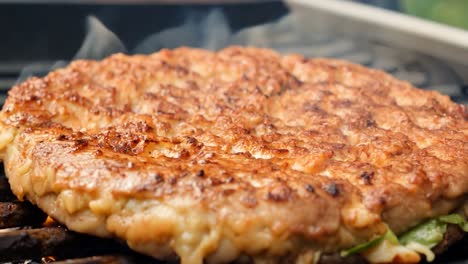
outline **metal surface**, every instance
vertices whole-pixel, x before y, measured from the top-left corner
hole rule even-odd
[[[468,31],[463,30],[437,23],[399,13],[358,3],[339,0],[314,1],[306,0],[287,0],[291,8],[298,16],[303,26],[313,30],[324,31],[332,31],[338,34],[343,34],[355,37],[364,37],[370,40],[376,41],[381,41],[390,45],[426,53],[445,59],[463,64],[468,65]]]

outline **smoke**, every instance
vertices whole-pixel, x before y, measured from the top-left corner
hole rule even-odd
[[[375,43],[364,40],[357,40],[332,31],[322,30],[314,31],[312,26],[303,23],[293,12],[276,21],[243,29],[237,32],[232,31],[226,17],[221,9],[213,9],[208,13],[195,11],[189,12],[181,25],[150,34],[133,47],[125,47],[124,43],[110,30],[95,17],[91,16],[87,18],[87,33],[81,45],[73,59],[93,59],[98,60],[118,52],[133,54],[137,53],[146,54],[158,51],[163,48],[176,48],[182,46],[197,47],[212,50],[217,50],[230,45],[241,45],[271,48],[285,54],[292,53],[302,54],[308,57],[329,57],[347,60],[357,63],[387,71],[420,87],[432,87],[445,86],[459,82],[456,76],[445,65],[436,59],[413,52],[389,47],[383,44]],[[31,76],[43,76],[49,71],[66,65],[69,61],[59,61],[51,65],[29,65],[23,69],[17,82],[21,82]]]
[[[203,17],[196,13],[189,13],[185,21],[182,25],[164,30],[160,32],[151,35],[146,38],[132,50],[132,53],[143,53],[145,54],[154,52],[164,48],[175,48],[183,46],[197,47],[212,50],[217,50],[229,44],[232,33],[230,29],[226,18],[220,9],[215,9],[205,17]]]
[[[90,59],[99,60],[104,58],[112,54],[120,52],[127,52],[125,46],[120,39],[94,16],[88,16],[87,19],[87,33],[82,45],[74,57],[74,59]]]
[[[94,16],[88,16],[86,20],[87,32],[83,42],[73,59],[93,59],[97,60],[102,59],[114,53],[121,52],[126,52],[125,46],[120,39]],[[66,66],[70,61],[60,60],[51,64],[37,63],[31,64],[26,66],[22,69],[16,82],[18,84],[33,76],[44,76],[49,72]]]
[[[341,58],[368,65],[373,58],[372,51],[369,46],[351,39],[339,37],[321,32],[311,32],[299,22],[293,14],[288,15],[276,21],[244,29],[238,32],[232,32],[226,17],[221,9],[214,9],[208,13],[194,11],[189,13],[182,24],[150,35],[145,38],[134,47],[127,49],[120,39],[94,16],[88,16],[87,21],[87,33],[82,44],[73,59],[102,59],[114,53],[121,52],[132,54],[138,53],[145,54],[156,52],[163,48],[175,48],[183,46],[197,47],[212,50],[217,50],[230,45],[241,45],[272,48],[282,53],[298,53],[310,57],[332,57]],[[66,65],[68,61],[60,61],[46,69],[33,65],[24,68],[21,74],[21,80],[32,75],[42,75],[46,72]]]

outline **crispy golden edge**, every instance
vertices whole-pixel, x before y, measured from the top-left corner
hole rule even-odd
[[[37,167],[50,166],[57,170],[56,180],[52,184],[51,192],[58,193],[65,190],[93,193],[111,190],[113,197],[135,197],[140,200],[171,199],[187,193],[205,207],[218,212],[230,195],[238,197],[243,213],[265,205],[293,210],[292,220],[280,220],[289,233],[303,236],[320,245],[331,243],[327,237],[339,234],[342,226],[347,233],[333,242],[335,248],[342,248],[372,236],[372,232],[359,237],[363,229],[374,230],[374,235],[383,232],[382,224],[386,223],[398,233],[427,218],[448,212],[459,204],[468,187],[467,171],[468,133],[466,109],[438,93],[418,90],[383,73],[341,61],[322,59],[306,59],[298,55],[281,56],[271,51],[252,48],[231,47],[216,53],[186,48],[162,51],[149,56],[135,56],[115,55],[101,62],[78,61],[41,79],[34,78],[13,88],[3,110],[2,120],[7,127],[19,128],[17,147],[25,158],[30,157],[37,163]],[[137,171],[130,184],[119,184],[117,180],[103,176],[96,177],[88,171],[97,169],[105,174],[129,175],[129,171]],[[317,211],[327,210],[325,222],[309,215],[310,207]],[[98,163],[77,163],[83,155]],[[25,195],[35,195],[35,190],[26,190]]]

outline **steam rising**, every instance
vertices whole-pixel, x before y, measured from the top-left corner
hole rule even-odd
[[[112,54],[120,52],[126,52],[125,46],[117,36],[111,31],[102,24],[97,18],[93,16],[89,16],[87,19],[87,34],[82,45],[74,57],[74,59],[93,59],[97,60],[102,59]]]
[[[119,38],[96,18],[93,16],[88,16],[86,21],[87,25],[87,33],[83,42],[73,59],[95,59],[97,60],[102,59],[114,53],[121,52],[126,52],[126,48]],[[51,65],[33,64],[27,66],[23,68],[17,80],[16,84],[20,83],[32,76],[42,76],[53,70],[64,67],[70,62],[61,60],[55,62]]]
[[[303,24],[297,16],[292,13],[276,21],[244,29],[238,32],[232,32],[227,19],[221,9],[214,9],[208,13],[192,12],[187,15],[185,21],[181,25],[149,35],[134,47],[126,47],[119,38],[95,17],[91,16],[87,18],[87,33],[81,46],[73,59],[101,59],[114,53],[121,52],[132,54],[139,53],[146,54],[158,51],[163,48],[174,48],[182,46],[196,47],[213,50],[217,50],[230,45],[241,45],[272,48],[282,53],[298,53],[310,57],[332,57],[351,61],[391,72],[399,78],[407,80],[420,87],[445,87],[458,82],[457,77],[447,70],[446,66],[433,58],[412,52],[391,48],[381,44],[371,43],[364,40],[357,40],[325,30],[313,31],[312,27]],[[65,66],[68,62],[60,61],[46,67],[42,65],[31,65],[23,69],[18,80],[20,82],[33,75],[40,76],[45,75],[48,71]],[[446,91],[450,96],[450,91]]]
[[[205,49],[216,50],[221,48],[229,44],[232,34],[227,21],[221,10],[215,9],[204,18],[200,19],[196,14],[190,14],[182,25],[164,30],[158,33],[153,34],[144,39],[141,43],[134,48],[132,53],[151,53],[159,50],[162,48],[176,48],[182,46],[200,47]]]

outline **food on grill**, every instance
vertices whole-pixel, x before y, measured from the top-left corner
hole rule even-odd
[[[411,230],[417,235],[432,218],[442,225],[465,226],[463,207],[468,189],[468,125],[466,109],[440,94],[417,89],[384,73],[341,61],[325,59],[308,59],[298,55],[283,56],[266,49],[231,47],[215,53],[198,49],[184,48],[163,51],[147,56],[114,55],[102,61],[78,61],[43,78],[32,78],[12,89],[1,113],[0,153],[13,191],[21,199],[28,199],[71,230],[100,236],[122,238],[133,249],[160,259],[180,259],[182,263],[225,263],[233,260],[307,263],[338,254],[344,259],[354,259],[358,254],[371,262],[417,262],[444,238],[429,240],[416,235],[402,245],[398,238]]]
[[[0,263],[50,263],[48,262],[60,263],[63,261],[68,264],[133,263],[143,264],[148,263],[155,263],[153,259],[136,254],[120,243],[112,240],[99,238],[92,236],[80,234],[70,231],[55,222],[49,218],[44,222],[46,215],[36,207],[27,202],[19,202],[11,192],[8,184],[4,176],[0,174]],[[0,166],[2,170],[4,166]]]

